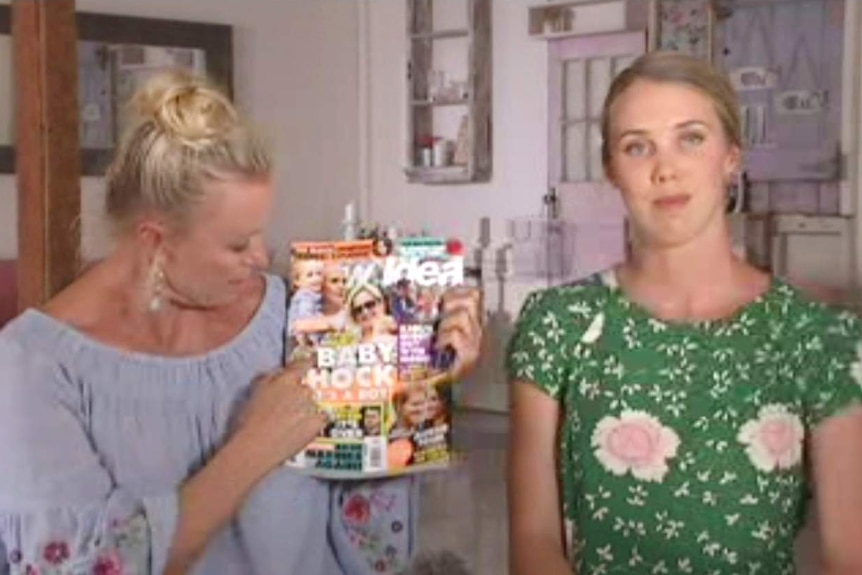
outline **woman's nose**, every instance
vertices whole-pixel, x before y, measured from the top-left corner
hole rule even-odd
[[[270,258],[262,236],[258,236],[252,239],[249,254],[249,262],[251,266],[261,270],[264,270],[268,268],[270,264]]]
[[[677,174],[677,169],[675,159],[670,153],[664,151],[662,152],[657,152],[655,156],[655,162],[653,172],[653,182],[661,184],[666,183],[676,178]]]

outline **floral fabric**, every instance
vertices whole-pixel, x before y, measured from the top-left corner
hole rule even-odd
[[[38,545],[10,551],[8,557],[10,575],[143,575],[149,573],[149,528],[143,514],[137,514],[128,519],[111,521],[103,537],[88,542],[84,545],[79,541],[62,538],[51,538]]]
[[[266,294],[254,318],[234,340],[208,354],[178,358],[161,357],[112,348],[37,310],[28,310],[0,330],[0,516],[0,575],[35,573],[46,575],[159,575],[164,571],[177,526],[179,486],[210,460],[228,436],[255,379],[283,364],[284,351],[286,287],[281,277],[266,275]],[[416,521],[414,478],[406,477],[360,482],[322,481],[282,465],[258,482],[232,520],[214,535],[188,575],[371,575],[402,572],[414,550]],[[357,498],[343,522],[342,505],[354,495],[362,495],[370,502],[368,521]]]
[[[343,546],[356,550],[352,553],[343,553],[356,558],[356,565],[348,572],[387,575],[403,574],[408,567],[413,549],[412,535],[415,529],[415,511],[411,502],[417,485],[411,477],[388,482],[356,483],[338,494],[336,503],[340,516],[337,532]]]
[[[779,279],[765,294],[727,320],[671,324],[654,318],[620,292],[609,273],[581,284],[559,287],[531,295],[524,307],[509,351],[508,366],[512,379],[531,381],[560,402],[564,416],[560,449],[563,505],[573,567],[580,575],[685,573],[710,574],[794,574],[793,543],[805,515],[809,482],[804,463],[805,438],[821,420],[862,401],[860,346],[862,330],[856,317],[810,302]]]

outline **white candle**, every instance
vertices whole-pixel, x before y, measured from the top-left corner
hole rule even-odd
[[[357,227],[358,228],[355,211],[355,207],[353,202],[346,204],[344,212],[344,219],[342,223],[342,232],[344,240],[356,240],[358,233]]]

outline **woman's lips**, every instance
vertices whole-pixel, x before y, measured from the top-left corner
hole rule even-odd
[[[686,205],[690,199],[690,195],[686,194],[675,194],[661,197],[653,200],[653,205],[659,209],[668,210],[680,209]]]

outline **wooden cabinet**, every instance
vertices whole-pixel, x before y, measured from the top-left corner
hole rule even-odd
[[[677,50],[710,59],[728,74],[739,96],[743,124],[744,164],[747,186],[744,210],[759,213],[826,215],[849,214],[852,210],[850,203],[841,194],[841,182],[845,176],[846,136],[841,135],[848,116],[844,106],[844,20],[847,4],[845,0],[788,1],[780,0],[739,0],[718,2],[707,0],[659,0],[656,6],[657,34],[653,34],[658,49]]]
[[[440,0],[407,0],[407,25],[409,58],[407,66],[407,166],[405,170],[408,181],[429,184],[453,184],[489,181],[492,164],[491,95],[491,0],[459,0],[455,2]]]
[[[754,2],[750,0],[733,3],[723,14],[716,29],[715,62],[728,72],[741,100],[745,154],[745,170],[752,185],[749,206],[752,211],[822,215],[836,215],[845,211],[840,204],[839,184],[842,178],[842,124],[847,117],[843,109],[844,0],[820,0],[816,2]]]

